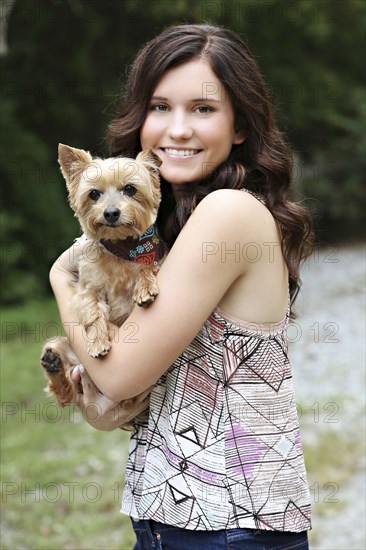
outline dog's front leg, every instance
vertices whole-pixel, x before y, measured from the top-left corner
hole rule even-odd
[[[47,341],[44,345],[41,356],[41,364],[48,378],[48,386],[47,391],[55,395],[57,401],[61,407],[76,401],[76,389],[70,378],[71,371],[79,362],[72,349],[66,337],[53,337]]]
[[[105,355],[109,352],[111,345],[109,334],[109,325],[108,321],[110,308],[104,296],[96,290],[86,288],[78,292],[75,297],[75,305],[78,316],[78,321],[83,327],[87,353],[93,357],[100,357]]]
[[[156,276],[158,272],[158,267],[143,267],[139,271],[134,289],[133,295],[133,299],[136,304],[141,307],[145,307],[152,303],[155,299],[158,294],[158,289],[156,280]]]

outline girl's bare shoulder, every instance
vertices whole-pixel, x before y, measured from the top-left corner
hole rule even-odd
[[[257,198],[244,190],[222,189],[211,192],[198,205],[192,216],[197,222],[201,221],[201,225],[206,227],[215,227],[226,235],[230,236],[235,232],[238,236],[243,235],[244,239],[266,237],[268,233],[272,234],[276,229],[276,224],[272,215],[265,205]]]

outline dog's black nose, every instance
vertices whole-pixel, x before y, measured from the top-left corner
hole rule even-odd
[[[107,208],[104,212],[104,217],[108,223],[114,223],[118,220],[121,213],[121,211],[117,208]]]

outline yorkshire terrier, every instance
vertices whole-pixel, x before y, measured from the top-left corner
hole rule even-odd
[[[154,301],[158,293],[156,276],[166,253],[165,246],[158,232],[155,224],[161,197],[159,171],[161,160],[151,151],[141,151],[135,159],[118,157],[104,159],[94,158],[86,151],[59,144],[59,163],[67,186],[70,205],[79,221],[86,239],[81,258],[70,269],[74,277],[75,292],[73,305],[78,316],[78,322],[83,326],[88,354],[93,357],[100,357],[107,354],[111,346],[112,335],[110,323],[119,327],[125,321],[135,304],[145,307]],[[76,402],[76,389],[69,375],[79,362],[67,337],[56,337],[47,341],[43,348],[41,362],[49,381],[47,390],[53,394],[61,407]],[[150,388],[140,395],[116,405],[116,413],[121,420],[121,428],[130,429],[132,420],[148,407]]]

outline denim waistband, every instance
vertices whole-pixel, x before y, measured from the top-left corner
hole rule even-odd
[[[134,550],[144,550],[149,549],[160,550],[164,548],[175,548],[183,550],[214,550],[225,550],[246,549],[257,550],[265,548],[272,548],[278,550],[308,550],[307,531],[297,532],[264,531],[259,529],[237,528],[217,531],[189,530],[147,519],[140,520],[131,518],[133,528],[138,539]]]

